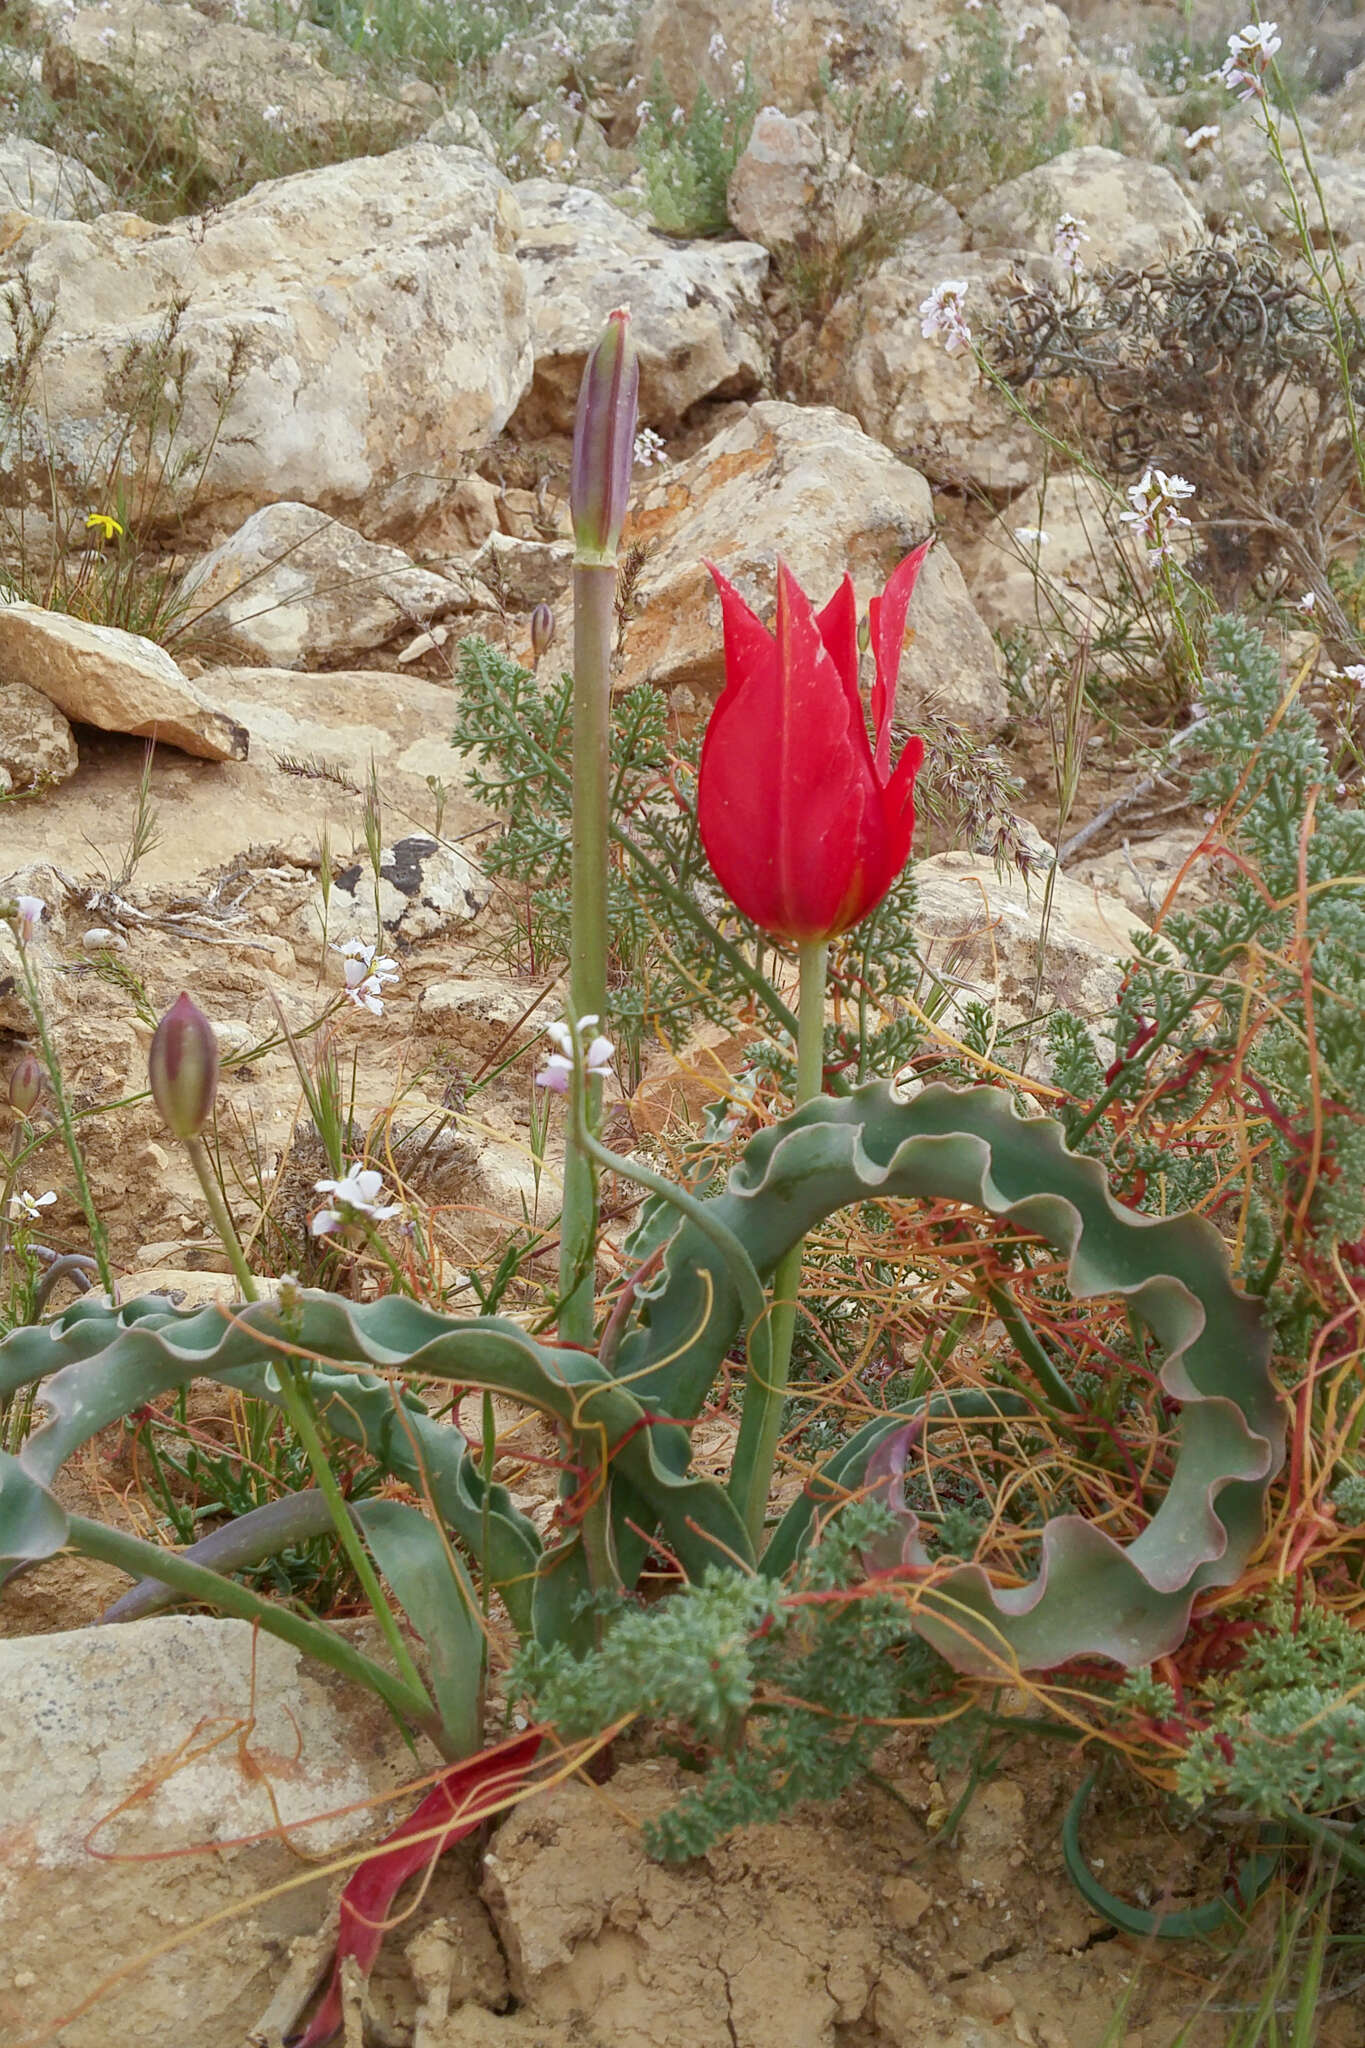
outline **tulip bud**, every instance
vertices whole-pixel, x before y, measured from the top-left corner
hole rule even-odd
[[[43,1093],[44,1071],[36,1057],[30,1054],[20,1059],[11,1071],[8,1086],[8,1099],[11,1107],[20,1117],[29,1118]]]
[[[530,630],[533,658],[537,664],[549,646],[555,631],[555,616],[550,606],[543,602],[536,605],[530,616]]]
[[[212,1115],[216,1093],[219,1061],[216,1037],[205,1014],[183,992],[157,1025],[149,1053],[150,1088],[158,1111],[173,1134],[183,1140],[197,1137]]]
[[[629,334],[629,313],[618,309],[609,316],[606,328],[588,356],[580,388],[574,434],[570,495],[578,563],[613,567],[629,495],[634,458],[639,376],[638,355]]]

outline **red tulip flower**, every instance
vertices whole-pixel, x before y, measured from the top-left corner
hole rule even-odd
[[[908,861],[914,826],[913,783],[925,751],[919,737],[908,740],[893,771],[890,727],[908,606],[929,543],[907,556],[869,608],[869,626],[876,673],[871,705],[876,746],[870,740],[860,691],[857,616],[852,579],[847,576],[829,604],[818,614],[786,564],[779,561],[776,630],[769,632],[726,578],[710,564],[722,602],[726,683],[707,728],[700,760],[698,810],[701,837],[717,879],[740,910],[772,937],[802,946],[828,940],[854,927],[880,902]]]

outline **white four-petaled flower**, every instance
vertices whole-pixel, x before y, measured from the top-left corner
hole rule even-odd
[[[1060,216],[1054,227],[1054,254],[1063,267],[1074,274],[1084,267],[1080,244],[1089,242],[1091,238],[1085,232],[1085,221],[1068,212]]]
[[[36,1197],[27,1190],[23,1190],[10,1197],[10,1216],[12,1221],[32,1223],[40,1221],[40,1210],[57,1202],[56,1192],[50,1190]]]
[[[376,946],[354,938],[332,949],[344,959],[345,996],[357,1008],[364,1008],[372,1014],[381,1016],[384,1006],[383,989],[399,980],[398,962],[391,957],[379,955]]]
[[[322,1179],[315,1183],[316,1192],[332,1196],[332,1202],[313,1217],[310,1228],[313,1235],[320,1236],[332,1233],[362,1219],[378,1223],[400,1213],[401,1204],[383,1204],[378,1199],[383,1190],[383,1176],[375,1169],[363,1168],[358,1160],[340,1180]]]
[[[972,333],[963,311],[963,302],[969,287],[967,279],[948,279],[940,282],[920,304],[921,332],[925,339],[943,341],[946,354],[954,356],[971,351]]]
[[[1229,54],[1217,72],[1212,75],[1241,100],[1265,97],[1264,74],[1283,41],[1274,22],[1253,22],[1232,33],[1227,39]]]
[[[1136,537],[1146,544],[1148,562],[1155,564],[1168,560],[1173,553],[1172,544],[1177,529],[1190,529],[1192,522],[1176,508],[1195,495],[1195,486],[1184,478],[1149,467],[1138,482],[1128,488],[1130,509],[1120,514],[1120,520],[1132,528]]]
[[[536,1085],[566,1095],[573,1072],[572,1036],[566,1023],[558,1021],[546,1026],[546,1034],[559,1049],[547,1056],[544,1067],[535,1077]],[[578,1029],[581,1044],[585,1039],[584,1064],[587,1075],[609,1072],[614,1059],[614,1047],[610,1038],[600,1034],[587,1038],[587,1034],[595,1032],[600,1020],[595,1014],[579,1018]]]

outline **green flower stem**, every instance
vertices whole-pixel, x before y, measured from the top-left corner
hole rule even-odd
[[[259,1300],[259,1292],[207,1154],[202,1138],[197,1135],[184,1140],[185,1148],[203,1193],[213,1227],[229,1259],[245,1300],[252,1302]]]
[[[751,1358],[731,1483],[732,1497],[744,1518],[757,1555],[760,1550],[770,1484],[775,1461],[788,1382],[802,1266],[803,1244],[797,1243],[780,1261],[772,1277],[771,1348],[766,1371],[756,1371]],[[821,1094],[823,1085],[824,1011],[828,949],[826,941],[800,946],[796,1095],[797,1106]]]
[[[583,1049],[575,1023],[571,1025],[576,1072],[569,1096],[572,1134],[596,1166],[639,1184],[686,1216],[714,1244],[731,1271],[741,1301],[745,1327],[750,1381],[763,1386],[771,1379],[771,1332],[764,1293],[751,1259],[740,1240],[711,1214],[709,1204],[637,1161],[613,1153],[587,1128],[581,1065]],[[590,1470],[589,1479],[598,1481],[593,1499],[582,1518],[583,1543],[591,1582],[598,1589],[617,1587],[620,1582],[611,1546],[606,1491],[606,1474],[599,1467]],[[595,1454],[586,1431],[587,1464]]]
[[[574,569],[573,799],[571,867],[572,905],[570,979],[571,1028],[585,1015],[604,1016],[606,1008],[607,896],[609,813],[610,665],[616,583],[616,565],[576,563]],[[598,1197],[596,1166],[572,1127],[567,1140],[561,1225],[558,1332],[562,1341],[590,1347],[593,1338]],[[589,1079],[584,1128],[591,1134],[601,1119],[601,1083]]]
[[[352,1519],[322,1443],[305,1378],[291,1360],[279,1356],[273,1363],[285,1412],[306,1452],[314,1478],[330,1509],[337,1538],[360,1583],[391,1650],[405,1686],[423,1701],[426,1714],[434,1711],[372,1563]],[[261,1298],[200,1136],[184,1140],[216,1231],[229,1257],[246,1301],[255,1302]]]
[[[69,1546],[83,1555],[112,1564],[138,1582],[150,1577],[173,1587],[177,1593],[234,1617],[247,1620],[377,1693],[396,1716],[434,1735],[439,1723],[424,1692],[398,1680],[323,1624],[303,1618],[284,1605],[265,1599],[236,1582],[177,1553],[92,1520],[73,1515],[69,1517]]]

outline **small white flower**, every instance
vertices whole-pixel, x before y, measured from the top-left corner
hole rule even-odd
[[[1184,140],[1184,149],[1191,154],[1210,145],[1217,140],[1221,132],[1220,126],[1216,124],[1206,124],[1189,133]]]
[[[1075,88],[1067,94],[1066,103],[1067,111],[1073,116],[1081,116],[1087,112],[1088,102],[1086,91],[1082,88]]]
[[[16,908],[18,924],[18,936],[21,942],[27,944],[34,936],[45,914],[46,906],[42,898],[22,893],[16,900]]]
[[[1083,220],[1068,212],[1059,217],[1054,229],[1054,254],[1063,267],[1074,274],[1082,270],[1084,265],[1080,246],[1092,239],[1084,232],[1085,224]]]
[[[22,1190],[11,1197],[9,1209],[11,1219],[18,1222],[35,1223],[39,1221],[41,1210],[55,1203],[57,1199],[56,1192],[50,1190],[36,1197],[27,1190]]]
[[[316,1192],[332,1196],[332,1204],[322,1209],[313,1217],[310,1228],[314,1237],[329,1234],[361,1220],[384,1221],[401,1212],[401,1204],[382,1204],[378,1199],[383,1190],[383,1176],[374,1169],[363,1168],[357,1160],[341,1180],[322,1179],[315,1183]]]
[[[636,464],[647,467],[657,464],[664,465],[667,461],[666,444],[662,436],[650,427],[646,426],[637,433],[633,446],[633,459]]]
[[[1230,55],[1211,77],[1221,83],[1240,100],[1265,97],[1264,74],[1282,43],[1276,23],[1256,21],[1229,35],[1227,42]]]
[[[965,353],[971,349],[972,335],[963,311],[963,302],[968,289],[968,279],[948,279],[940,282],[920,304],[921,332],[925,339],[943,341],[946,352],[950,357]]]
[[[376,946],[353,938],[331,949],[344,958],[345,996],[357,1008],[363,1008],[375,1015],[383,1014],[383,992],[385,987],[396,983],[400,977],[397,961],[389,956],[378,955]]]
[[[1317,602],[1317,593],[1311,590],[1306,592],[1296,601],[1295,609],[1303,613],[1310,613],[1315,609]]]
[[[261,118],[266,124],[274,126],[282,123],[285,117],[285,112],[282,106],[275,104],[271,104],[261,108]]]
[[[1358,688],[1365,687],[1365,664],[1352,664],[1342,668],[1339,673],[1342,678],[1349,681]]]
[[[1014,538],[1025,546],[1040,547],[1050,544],[1051,536],[1047,531],[1034,526],[1022,525],[1014,529]]]
[[[1175,508],[1195,495],[1195,486],[1180,476],[1149,468],[1138,482],[1128,488],[1130,509],[1120,514],[1120,520],[1132,528],[1136,537],[1146,544],[1148,562],[1154,564],[1170,559],[1173,552],[1171,544],[1177,529],[1189,529],[1192,522]]]
[[[546,1034],[559,1050],[547,1056],[544,1067],[535,1077],[535,1084],[566,1095],[573,1072],[572,1038],[567,1024],[561,1020],[546,1026]],[[608,1037],[598,1034],[591,1037],[586,1046],[584,1062],[586,1072],[590,1075],[609,1071],[614,1061],[614,1046]],[[588,1033],[595,1033],[600,1020],[595,1014],[578,1019],[580,1043]]]
[[[707,51],[708,56],[714,63],[719,63],[726,53],[728,48],[726,40],[722,32],[718,28],[712,35],[709,41]]]

